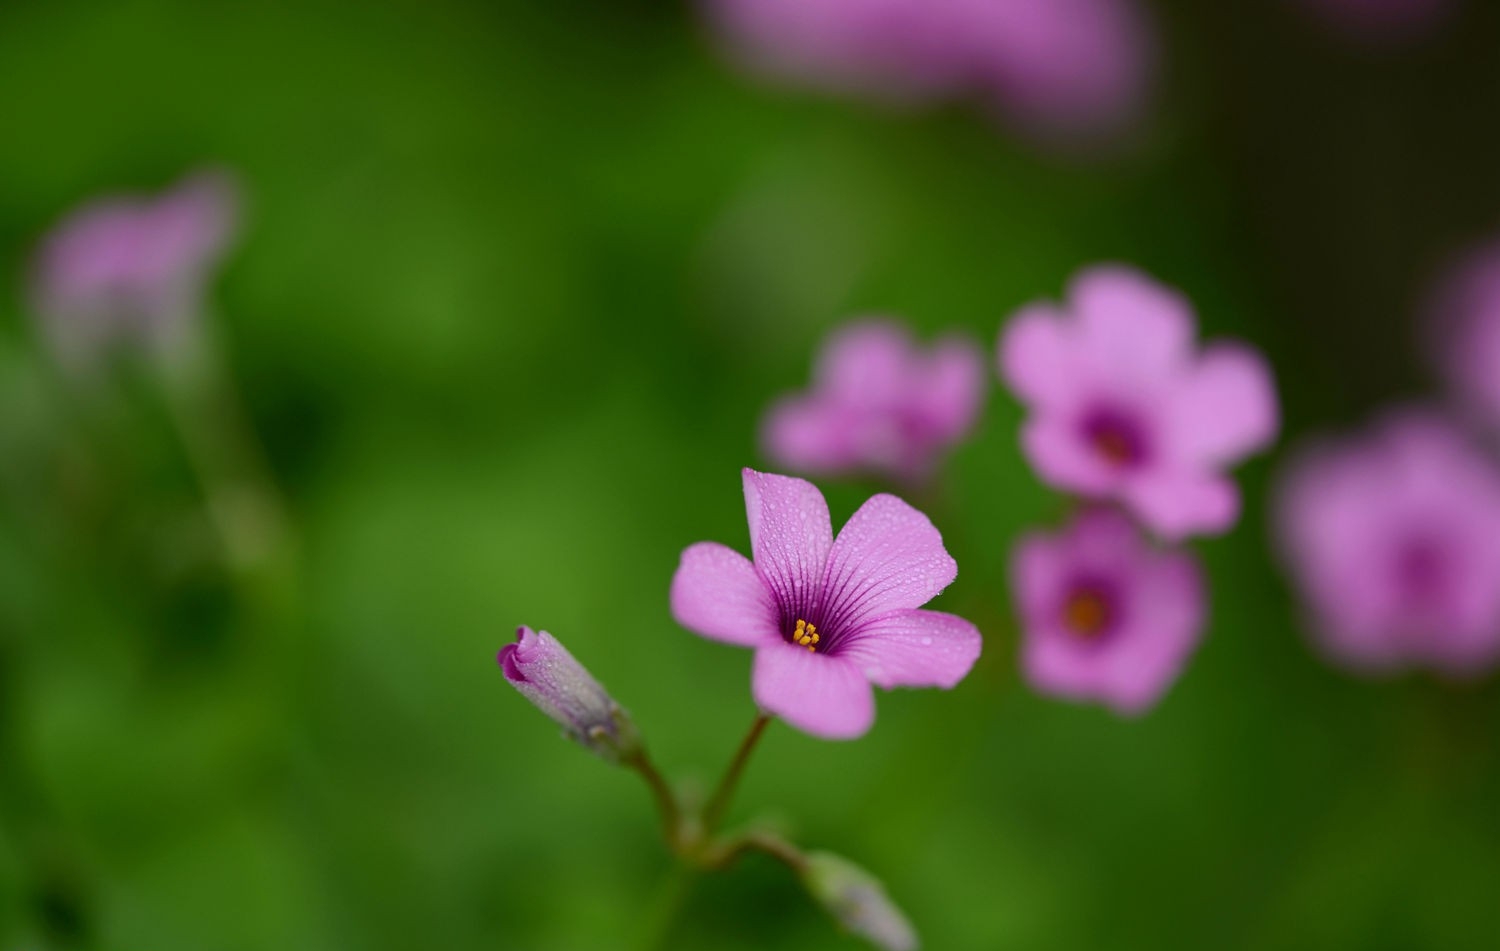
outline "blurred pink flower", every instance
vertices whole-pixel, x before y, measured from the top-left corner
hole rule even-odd
[[[920,100],[974,93],[992,98],[1001,110],[1037,131],[1072,134],[1115,131],[1139,115],[1153,78],[1155,51],[1154,31],[1136,0],[705,0],[709,16],[751,69],[819,87],[901,100]]]
[[[1319,644],[1333,658],[1353,668],[1375,671],[1411,665],[1432,667],[1452,675],[1472,673],[1493,664],[1500,654],[1500,469],[1447,420],[1424,410],[1404,410],[1386,417],[1367,434],[1305,450],[1291,465],[1278,492],[1277,531],[1292,575],[1309,607]]]
[[[1300,0],[1308,11],[1331,27],[1357,40],[1379,43],[1397,43],[1422,38],[1444,23],[1455,8],[1452,0]]]
[[[1072,699],[1101,701],[1122,714],[1140,713],[1157,702],[1198,644],[1205,618],[1205,590],[1198,566],[1188,552],[1154,549],[1124,515],[1110,509],[1083,511],[1069,528],[1057,535],[1032,534],[1020,540],[1013,551],[1011,573],[1013,596],[1021,618],[1023,667],[1028,680],[1039,691]]]
[[[839,92],[871,93],[888,98],[905,100],[952,93],[965,79],[969,67],[956,21],[954,0],[705,0],[708,17],[733,45],[735,54],[755,71]]]
[[[1142,8],[1132,0],[947,0],[962,8],[961,24],[975,81],[994,97],[1001,110],[1029,128],[1045,134],[1066,136],[1115,133],[1142,117],[1154,75],[1156,55],[1154,31]]]
[[[1500,429],[1500,242],[1473,252],[1458,262],[1440,284],[1430,315],[1440,366],[1449,388],[1466,407],[1493,428]]]
[[[866,732],[874,720],[873,684],[883,688],[933,686],[950,688],[965,676],[981,652],[980,633],[970,622],[950,614],[918,609],[953,581],[957,568],[928,518],[893,495],[876,495],[859,508],[834,540],[827,504],[818,489],[804,480],[745,469],[743,479],[753,561],[723,545],[703,541],[685,550],[671,586],[672,612],[679,623],[704,637],[755,649],[752,686],[757,705],[809,734],[831,739],[855,738]]]
[[[238,203],[237,189],[230,178],[222,172],[201,172],[188,177],[157,198],[128,195],[97,198],[67,215],[43,241],[35,262],[31,301],[45,333],[63,361],[75,365],[91,363],[109,348],[124,343],[150,347],[172,343],[200,313],[206,283],[232,238]]]
[[[975,343],[963,337],[947,337],[924,352],[901,325],[890,321],[870,320],[844,326],[825,343],[814,374],[814,385],[808,393],[783,398],[767,412],[761,435],[767,454],[782,466],[811,474],[835,475],[870,470],[915,483],[930,474],[943,452],[971,431],[983,400],[986,383],[983,354]]]
[[[1092,498],[1121,500],[1152,530],[1168,539],[1227,530],[1238,518],[1241,503],[1236,485],[1222,470],[1272,441],[1278,429],[1277,403],[1270,369],[1257,351],[1239,343],[1214,343],[1195,353],[1194,315],[1186,298],[1132,269],[1107,265],[1086,270],[1071,282],[1067,308],[1041,303],[1022,308],[1003,331],[999,348],[1000,375],[1031,411],[1022,433],[1023,451],[1044,482]]]

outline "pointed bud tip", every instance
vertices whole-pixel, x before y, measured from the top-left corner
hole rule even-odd
[[[628,715],[558,640],[546,631],[538,631],[522,626],[517,629],[517,641],[501,648],[497,655],[497,661],[509,683],[544,713],[564,728],[566,735],[608,760],[616,763],[637,753],[641,739]]]

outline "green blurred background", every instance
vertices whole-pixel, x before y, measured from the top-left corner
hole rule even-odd
[[[1126,259],[1185,289],[1209,332],[1251,338],[1278,366],[1289,439],[1428,389],[1412,320],[1442,258],[1500,224],[1499,8],[1473,1],[1450,33],[1410,50],[1356,49],[1310,24],[1288,0],[1157,4],[1168,59],[1154,118],[1134,148],[1089,160],[1047,154],[965,107],[903,114],[758,86],[727,66],[686,5],[623,0],[204,3],[10,0],[0,6],[0,885],[0,947],[166,951],[340,949],[850,948],[777,865],[757,858],[694,886],[674,923],[659,920],[670,863],[641,783],[572,747],[500,677],[493,655],[520,622],[555,632],[633,712],[664,770],[699,787],[713,780],[751,718],[747,653],[690,636],[670,621],[666,589],[681,548],[702,538],[747,546],[738,470],[758,457],[756,418],[773,395],[804,384],[817,342],[843,318],[869,310],[902,314],[925,334],[959,326],[990,345],[1004,316],[1095,260]],[[1199,545],[1213,579],[1213,617],[1203,648],[1161,706],[1139,721],[1036,697],[1018,680],[1004,569],[1012,538],[1065,512],[1028,472],[1015,449],[1019,408],[996,389],[975,438],[952,457],[934,513],[961,570],[939,603],[981,623],[986,656],[959,689],[882,694],[876,728],[858,743],[827,743],[773,725],[742,787],[735,816],[776,815],[803,844],[845,853],[882,876],[932,949],[1256,948],[1489,949],[1500,945],[1500,694],[1493,683],[1359,682],[1324,666],[1307,646],[1263,530],[1274,456],[1246,466],[1247,518],[1232,536]],[[238,169],[250,198],[244,235],[215,290],[215,328],[296,529],[267,575],[242,579],[205,554],[192,472],[150,380],[133,380],[103,402],[71,395],[51,370],[21,303],[24,265],[37,237],[68,207],[104,189],[156,189],[205,160]],[[825,484],[837,524],[877,485]]]

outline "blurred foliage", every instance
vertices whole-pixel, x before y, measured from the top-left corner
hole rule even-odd
[[[502,681],[492,655],[519,622],[552,630],[631,709],[667,772],[706,785],[751,719],[747,654],[688,635],[670,621],[665,593],[680,549],[700,538],[747,546],[737,469],[756,462],[756,416],[771,396],[804,382],[817,341],[845,316],[898,312],[927,334],[959,326],[990,342],[1005,314],[1094,260],[1126,259],[1181,287],[1198,303],[1207,333],[1249,336],[1279,365],[1289,434],[1344,421],[1423,380],[1409,324],[1429,269],[1459,243],[1497,224],[1495,11],[1479,4],[1433,48],[1379,54],[1342,48],[1280,3],[1162,4],[1170,64],[1157,121],[1134,152],[1088,161],[1042,154],[966,110],[909,115],[760,88],[726,68],[686,7],[633,2],[108,3],[13,0],[0,11],[0,946],[172,951],[357,948],[859,947],[834,932],[781,868],[761,859],[687,886],[675,920],[669,863],[640,783],[573,748]],[[1016,453],[1017,407],[996,391],[975,439],[954,456],[932,510],[961,567],[939,604],[980,621],[987,655],[958,690],[882,694],[876,729],[859,743],[831,744],[773,727],[739,795],[738,817],[768,810],[809,847],[837,850],[879,874],[932,948],[1486,948],[1500,935],[1499,695],[1494,685],[1354,681],[1322,665],[1305,643],[1263,534],[1268,459],[1246,467],[1248,516],[1233,537],[1204,543],[1215,605],[1207,643],[1161,707],[1137,722],[1032,696],[1017,679],[1004,569],[1010,539],[1063,513]],[[218,569],[168,401],[148,377],[84,394],[55,377],[21,305],[25,259],[37,235],[82,197],[117,188],[156,188],[205,160],[238,168],[252,197],[246,232],[217,289],[214,323],[298,533],[264,577]],[[876,486],[826,485],[838,523]]]

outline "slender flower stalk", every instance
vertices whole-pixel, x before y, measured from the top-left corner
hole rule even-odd
[[[287,543],[292,533],[285,505],[272,477],[261,445],[254,432],[214,343],[206,329],[196,335],[190,352],[168,368],[162,379],[166,403],[179,439],[203,495],[203,504],[231,567],[243,572],[260,566]]]
[[[622,759],[621,764],[640,774],[649,787],[661,818],[664,838],[670,850],[680,856],[683,852],[689,836],[684,820],[684,813],[670,784],[655,767],[646,752],[643,745],[633,753]]]
[[[703,812],[703,827],[705,834],[712,835],[727,811],[744,770],[753,752],[771,719],[768,715],[758,714]]]
[[[767,855],[781,863],[800,875],[805,872],[807,865],[807,855],[790,842],[770,831],[759,829],[752,829],[717,841],[704,853],[702,861],[705,868],[712,869],[728,868],[747,852],[757,852]]]

